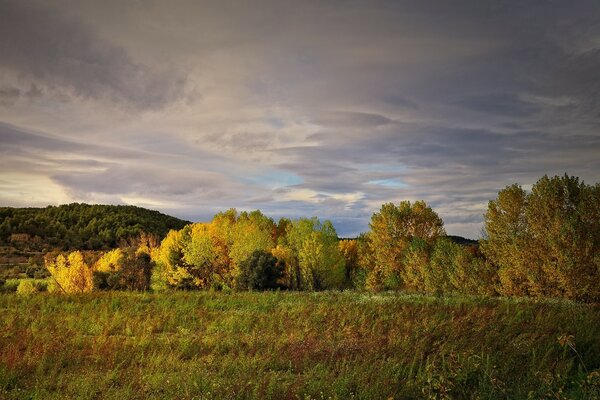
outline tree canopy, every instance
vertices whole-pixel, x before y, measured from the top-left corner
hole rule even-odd
[[[61,206],[49,206],[45,208],[22,208],[0,207],[0,244],[10,244],[16,247],[26,247],[39,250],[58,248],[64,250],[91,250],[108,249],[117,247],[120,241],[126,240],[131,237],[136,237],[142,232],[156,235],[162,238],[172,229],[181,229],[189,222],[151,210],[133,206],[115,205],[93,205],[75,203]]]

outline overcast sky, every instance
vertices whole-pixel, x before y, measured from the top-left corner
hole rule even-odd
[[[424,199],[444,218],[447,233],[479,238],[487,201],[506,185],[517,182],[528,188],[541,176],[568,173],[591,183],[600,181],[600,1],[251,1],[50,1],[0,0],[0,206],[41,206],[71,202],[130,204],[151,208],[194,221],[207,220],[218,211],[233,207],[243,210],[259,209],[273,218],[309,216],[331,219],[342,237],[368,230],[369,217],[385,202]]]

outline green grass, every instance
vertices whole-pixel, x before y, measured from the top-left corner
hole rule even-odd
[[[397,294],[331,293],[240,293],[182,292],[160,294],[110,293],[78,296],[54,296],[42,293],[29,296],[0,295],[0,398],[62,399],[66,398],[99,399],[234,399],[238,398],[275,399],[415,399],[428,398],[477,399],[600,398],[600,307],[564,302],[451,297],[441,298]],[[576,351],[557,342],[559,335],[573,335]]]

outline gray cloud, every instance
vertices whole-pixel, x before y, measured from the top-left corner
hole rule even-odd
[[[222,208],[261,209],[271,216],[318,216],[332,219],[344,237],[366,230],[369,217],[383,202],[424,199],[442,215],[450,233],[478,237],[487,201],[501,188],[516,181],[529,186],[543,175],[569,173],[591,182],[600,181],[600,24],[600,4],[593,0],[570,2],[529,1],[516,3],[465,1],[284,2],[236,3],[210,1],[136,2],[74,2],[70,0],[20,2],[0,0],[0,171],[1,201],[15,205],[74,199],[146,205],[190,219],[205,219]]]
[[[58,11],[48,6],[19,1],[1,0],[0,6],[0,67],[51,87],[58,86],[68,89],[78,96],[95,99],[106,98],[116,102],[144,109],[161,107],[182,97],[186,82],[185,77],[171,71],[152,68],[134,60],[124,48],[109,42],[85,24],[69,19],[64,12]]]

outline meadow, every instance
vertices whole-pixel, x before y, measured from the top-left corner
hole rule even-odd
[[[600,306],[566,301],[456,296],[438,297],[395,293],[333,292],[255,292],[173,291],[164,293],[101,292],[82,295],[0,294],[0,399],[247,399],[591,399],[600,398]]]

